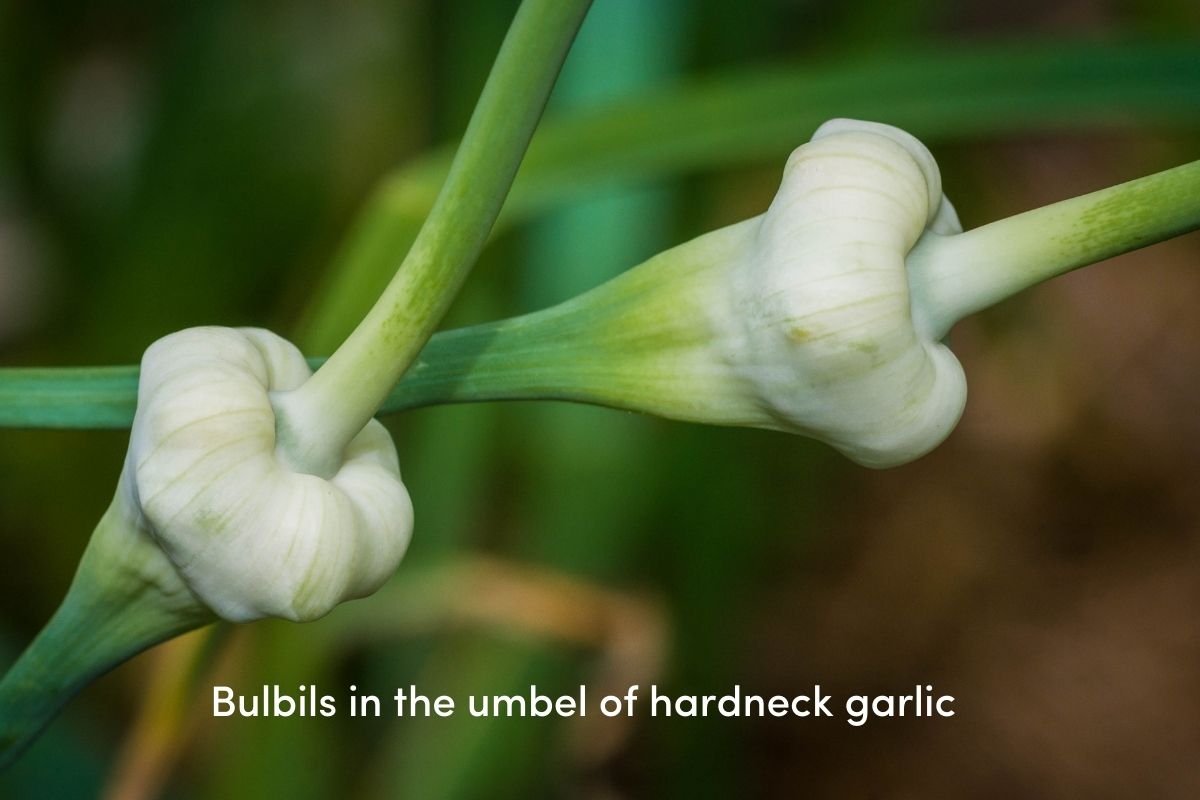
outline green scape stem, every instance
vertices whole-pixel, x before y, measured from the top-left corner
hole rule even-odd
[[[335,472],[346,444],[367,424],[427,341],[450,305],[482,249],[498,215],[569,48],[592,0],[524,0],[502,45],[446,179],[428,217],[391,282],[365,318],[313,377],[277,405],[279,441],[287,457],[300,469],[327,477]]]
[[[146,547],[144,537],[124,511],[119,495],[98,523],[68,593],[53,617],[0,680],[0,771],[17,758],[71,697],[95,678],[143,650],[212,621],[211,613],[204,611],[184,587],[160,569],[156,559],[166,559],[154,546]]]
[[[384,407],[398,410],[451,402],[542,399],[580,402],[683,420],[728,425],[756,425],[764,421],[756,415],[747,415],[740,388],[729,380],[725,363],[713,358],[713,346],[724,334],[720,310],[725,276],[752,246],[758,217],[711,232],[663,252],[598,287],[554,307],[515,318],[441,333],[434,337]]]
[[[924,311],[923,322],[934,339],[941,339],[957,321],[1039,283],[1078,268],[1200,228],[1200,160],[1165,171],[1023,213],[954,236],[925,235],[906,259],[916,308]]]
[[[136,405],[139,373],[137,365],[109,367],[27,368],[0,368],[0,427],[38,429],[111,429],[128,430],[131,426]]]

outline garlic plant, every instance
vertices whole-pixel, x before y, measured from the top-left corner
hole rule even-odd
[[[147,349],[141,368],[130,445],[114,500],[95,531],[61,609],[0,683],[0,766],[12,759],[82,684],[143,648],[218,618],[240,622],[266,617],[311,621],[345,600],[370,594],[396,570],[412,530],[413,512],[390,437],[374,413],[442,402],[540,398],[588,402],[689,421],[768,428],[819,438],[866,467],[887,467],[911,461],[937,446],[954,428],[966,402],[965,372],[943,340],[957,319],[1056,274],[1200,226],[1200,162],[963,233],[930,151],[910,134],[885,124],[839,119],[826,123],[788,159],[778,193],[764,214],[689,241],[558,307],[509,320],[446,333],[429,340],[488,236],[573,35],[588,7],[588,0],[525,0],[514,22],[438,199],[390,286],[352,335],[315,373],[294,345],[259,329],[196,328],[167,336]],[[98,375],[118,396],[133,386],[131,371]]]
[[[274,403],[308,381],[311,371],[301,353],[287,341],[265,330],[213,328],[183,330],[159,340],[145,352],[129,448],[113,502],[96,528],[62,607],[0,684],[0,763],[12,758],[49,717],[94,674],[159,641],[220,618],[238,623],[271,616],[304,622],[324,615],[340,602],[373,593],[395,570],[408,542],[414,518],[390,436],[378,421],[371,421],[346,445],[339,468],[328,480],[298,471],[276,439]]]
[[[960,233],[951,205],[940,194],[940,175],[927,149],[908,134],[888,126],[844,120],[825,124],[813,141],[800,147],[788,172],[769,213],[706,234],[657,255],[606,284],[555,307],[523,316],[434,335],[380,406],[384,413],[443,403],[525,399],[554,399],[590,403],[688,421],[779,429],[827,438],[853,458],[875,466],[916,457],[954,424],[957,366],[941,343],[956,321],[1057,275],[1200,227],[1200,162],[1194,162]],[[787,336],[789,317],[818,313],[824,294],[813,285],[784,295],[756,297],[755,276],[780,283],[811,281],[808,271],[824,269],[811,239],[843,230],[847,240],[832,245],[842,262],[868,256],[888,265],[873,273],[855,272],[835,276],[825,285],[873,292],[868,274],[888,284],[885,301],[896,331],[914,375],[932,369],[930,392],[910,384],[910,410],[932,410],[922,423],[906,427],[909,442],[857,442],[839,430],[850,424],[831,395],[805,389],[823,377],[800,356],[840,342],[843,358],[854,359],[874,346],[869,337]],[[0,370],[0,424],[36,427],[127,427],[138,382],[136,367],[113,367],[70,370]],[[869,250],[856,243],[852,221],[813,201],[815,180],[835,166],[848,169],[853,158],[831,158],[821,166],[810,160],[841,141],[891,152],[895,165],[866,156],[847,175],[908,187],[911,209],[877,200],[884,216],[872,222],[893,238]],[[786,214],[790,199],[802,196],[825,223],[798,230],[804,221]],[[919,224],[925,226],[904,256],[903,281],[896,259]],[[857,403],[884,403],[886,398],[853,396]],[[835,193],[853,198],[855,188],[847,183]],[[862,426],[872,412],[862,406]],[[880,430],[883,439],[900,433]]]
[[[687,421],[774,429],[818,437],[865,466],[884,467],[911,461],[936,446],[954,427],[965,403],[964,371],[943,341],[957,320],[1054,276],[1200,227],[1200,161],[962,232],[953,208],[942,195],[938,168],[926,147],[894,126],[837,119],[826,124],[789,158],[779,191],[766,214],[709,233],[664,252],[599,287],[558,306],[524,316],[437,335],[383,408],[397,410],[436,403],[539,398],[591,403]]]
[[[882,467],[908,462],[936,447],[955,426],[965,403],[965,378],[955,357],[926,326],[924,312],[912,304],[905,258],[924,234],[953,234],[961,230],[952,206],[942,195],[938,167],[927,149],[911,135],[891,126],[851,120],[831,120],[790,156],[776,197],[764,215],[705,235],[660,255],[602,287],[551,310],[497,326],[492,332],[462,333],[489,342],[470,375],[494,380],[488,361],[520,360],[524,379],[557,397],[597,402],[686,420],[770,428],[822,439],[865,466]]]
[[[414,516],[391,437],[373,415],[439,321],[486,240],[590,0],[524,0],[502,46],[443,189],[419,237],[374,309],[315,375],[297,348],[281,337],[260,329],[194,328],[170,335],[149,346],[142,363],[130,442],[114,500],[95,531],[62,606],[0,683],[0,767],[14,759],[68,698],[89,680],[146,647],[216,619],[243,622],[270,616],[305,622],[326,614],[338,603],[372,593],[394,572],[408,543]]]

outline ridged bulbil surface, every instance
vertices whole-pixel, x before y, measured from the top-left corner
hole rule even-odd
[[[956,425],[965,403],[966,382],[959,362],[946,346],[923,336],[914,321],[904,257],[927,229],[944,235],[961,231],[954,209],[942,195],[939,171],[929,151],[910,134],[885,124],[833,119],[790,156],[779,191],[761,222],[754,245],[741,268],[733,271],[730,318],[738,321],[735,350],[728,357],[777,427],[824,440],[860,464],[885,468],[913,460],[937,446]]]
[[[271,394],[296,389],[311,373],[301,353],[287,341],[265,330],[206,327],[184,330],[161,339],[146,351],[142,364],[137,407],[125,469],[125,481],[149,531],[193,593],[219,616],[235,622],[275,616],[300,621],[321,617],[343,600],[370,595],[395,571],[410,538],[413,516],[391,437],[379,422],[371,421],[347,446],[340,469],[328,480],[294,471],[276,453],[276,426]]]

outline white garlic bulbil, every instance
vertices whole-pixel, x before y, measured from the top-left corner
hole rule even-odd
[[[911,461],[937,446],[955,426],[965,405],[966,383],[962,368],[949,349],[922,331],[921,311],[912,307],[904,257],[926,231],[947,235],[961,231],[954,209],[942,195],[938,167],[928,150],[907,132],[882,124],[839,119],[827,122],[790,157],[778,192],[738,267],[727,272],[726,359],[776,427],[823,440],[864,466],[887,467]]]
[[[401,480],[394,443],[382,425],[373,419],[347,446],[341,466],[328,480],[295,470],[276,448],[276,420],[271,398],[299,387],[312,373],[298,348],[266,330],[205,327],[183,330],[155,342],[143,356],[136,411],[123,483],[144,522],[140,527],[159,544],[184,583],[198,599],[220,617],[234,622],[274,616],[300,621],[321,617],[342,601],[371,594],[395,571],[409,541],[413,520],[412,502]]]

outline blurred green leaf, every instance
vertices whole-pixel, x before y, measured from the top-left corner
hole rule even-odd
[[[1170,45],[1076,45],[1037,48],[1009,46],[890,57],[827,69],[779,69],[729,77],[596,110],[576,112],[545,123],[536,136],[500,223],[512,224],[545,211],[569,197],[618,181],[642,181],[696,168],[712,168],[784,153],[832,115],[868,117],[900,125],[927,139],[1004,134],[1027,128],[1087,128],[1102,124],[1200,126],[1200,49]],[[449,156],[443,151],[402,170],[382,185],[342,250],[305,331],[309,351],[331,350],[375,299],[418,230],[442,179]],[[137,392],[135,367],[65,370],[0,370],[0,426],[93,428],[128,427]],[[421,381],[414,375],[394,392],[384,410],[393,411],[429,402],[409,391]],[[435,346],[427,355],[454,353]]]
[[[517,223],[601,185],[637,181],[781,156],[807,139],[820,122],[842,115],[892,123],[928,140],[968,136],[993,136],[1026,129],[1084,129],[1104,125],[1200,125],[1200,51],[1193,45],[1009,44],[965,49],[930,49],[857,59],[850,63],[780,67],[715,78],[559,118],[547,118],[534,139],[497,227]],[[395,173],[376,192],[330,270],[327,284],[317,293],[304,346],[309,352],[327,352],[336,346],[377,297],[428,211],[447,167],[452,145]]]

